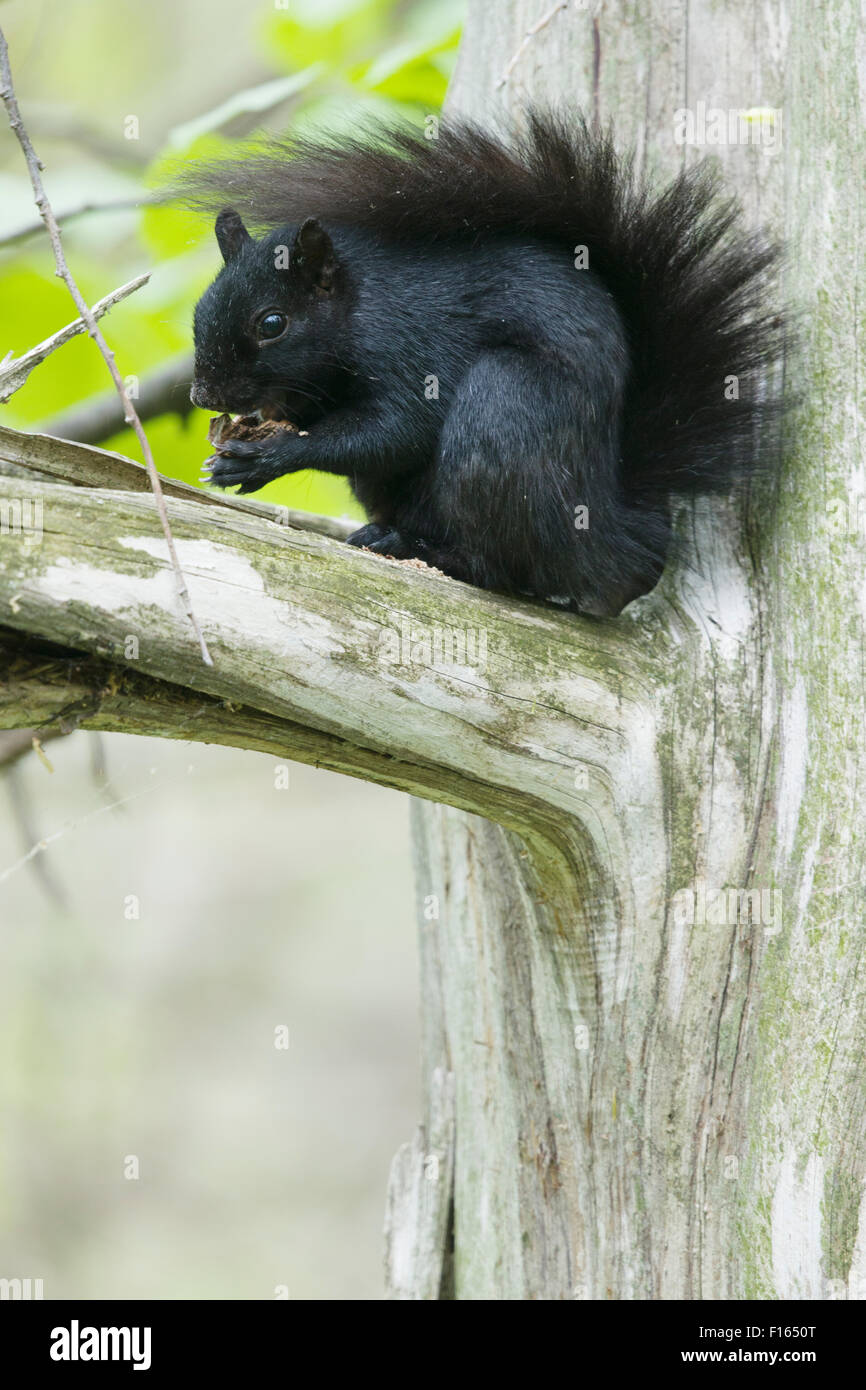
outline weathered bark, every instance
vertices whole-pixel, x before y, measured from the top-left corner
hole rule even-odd
[[[673,112],[682,107],[783,108],[783,149],[772,157],[740,146],[717,148],[748,208],[783,231],[791,245],[789,292],[804,308],[805,402],[771,521],[760,497],[745,515],[698,509],[680,519],[685,553],[652,596],[633,606],[617,626],[641,649],[668,635],[670,660],[662,685],[647,690],[643,728],[633,730],[634,782],[644,802],[632,835],[605,765],[588,766],[569,861],[552,862],[544,844],[443,807],[415,806],[426,1076],[448,1066],[455,1073],[454,1291],[458,1298],[866,1297],[864,986],[860,975],[865,844],[862,832],[864,514],[862,510],[864,210],[865,34],[859,5],[795,5],[612,3],[559,12],[524,48],[505,85],[500,82],[529,27],[550,9],[534,1],[495,5],[472,4],[451,104],[483,119],[534,98],[566,94],[615,128],[664,177],[685,157],[673,141]],[[763,889],[757,924],[732,906],[720,924],[687,924],[685,890]],[[438,921],[423,916],[431,894],[438,900]]]
[[[621,729],[657,656],[629,648],[612,625],[586,623],[579,643],[574,621],[559,613],[506,601],[448,580],[434,572],[353,550],[331,538],[257,515],[230,499],[209,503],[205,494],[172,496],[172,528],[193,601],[220,657],[213,671],[203,668],[174,596],[164,543],[153,532],[154,503],[149,493],[38,481],[35,473],[66,473],[72,450],[80,473],[106,466],[116,484],[125,461],[81,446],[65,445],[58,461],[54,441],[34,446],[36,468],[25,482],[26,442],[11,432],[0,433],[0,517],[16,518],[15,506],[42,516],[42,534],[15,525],[0,541],[0,600],[8,627],[103,657],[106,661],[314,731],[333,746],[327,765],[443,800],[524,828],[529,821],[556,834],[556,817],[573,799],[569,772],[575,751],[620,758]],[[484,667],[418,658],[403,639],[434,631],[483,633],[487,650]],[[103,681],[94,691],[88,727],[115,727],[104,719]],[[22,722],[25,711],[14,696],[4,719],[8,728]],[[127,463],[128,479],[137,488],[142,472]],[[7,454],[14,454],[16,475],[2,472]],[[605,688],[612,673],[621,687],[616,697]]]
[[[422,973],[424,1117],[416,1140],[397,1156],[389,1198],[388,1291],[397,1298],[597,1298],[862,1297],[866,1292],[864,985],[858,975],[863,936],[863,636],[866,548],[854,510],[862,492],[865,117],[864,44],[854,0],[824,10],[780,0],[756,13],[745,2],[562,7],[509,64],[549,4],[473,4],[451,101],[485,119],[534,95],[567,95],[616,126],[662,176],[685,156],[673,143],[673,112],[680,107],[783,107],[783,149],[772,157],[740,147],[719,149],[751,211],[783,228],[792,245],[789,292],[803,306],[807,395],[773,505],[758,491],[745,508],[699,505],[679,515],[680,552],[656,590],[610,623],[585,620],[481,593],[417,568],[352,551],[301,518],[175,488],[168,501],[180,556],[216,665],[203,668],[179,611],[151,500],[126,461],[84,449],[0,433],[0,500],[44,503],[43,537],[0,536],[0,612],[6,625],[0,727],[112,727],[259,747],[402,788],[427,799],[415,804]],[[401,634],[407,628],[484,632],[484,666],[388,654],[383,633]]]

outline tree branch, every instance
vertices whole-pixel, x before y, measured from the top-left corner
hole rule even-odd
[[[45,742],[64,736],[64,730],[58,728],[39,734],[31,728],[15,728],[0,731],[0,766],[4,771],[28,754],[37,750]]]
[[[150,494],[47,483],[29,478],[25,497],[45,518],[41,537],[13,527],[0,537],[0,616],[8,626],[39,640],[24,678],[7,670],[0,725],[112,728],[260,747],[481,813],[503,824],[556,838],[576,817],[608,851],[605,803],[632,819],[659,790],[653,772],[654,744],[647,734],[653,692],[664,680],[664,661],[645,632],[639,644],[617,624],[580,619],[470,588],[410,562],[391,561],[343,546],[330,537],[279,525],[238,506],[178,496],[173,506],[176,542],[199,614],[220,663],[205,669],[188,650],[163,543],[153,533],[154,503]],[[0,476],[0,517],[12,517],[24,494],[21,477]],[[42,662],[44,638],[68,650]],[[590,802],[578,774],[588,769],[596,782]]]
[[[88,325],[80,316],[18,358],[8,357],[0,365],[0,402],[5,402],[24,385],[33,370],[45,360],[50,354],[87,329]],[[92,317],[97,320],[112,307],[149,281],[150,273],[145,273],[113,291],[95,304],[92,309]],[[112,396],[113,401],[116,409],[116,396]]]
[[[141,465],[116,452],[90,447],[48,435],[27,433],[0,426],[0,472],[12,477],[72,483],[83,487],[140,492],[151,488],[147,472]],[[293,509],[280,505],[205,489],[168,478],[160,474],[160,486],[166,496],[183,498],[190,501],[247,513],[284,525],[306,530],[344,540],[362,524],[359,520],[338,518]]]
[[[140,196],[109,200],[105,202],[86,202],[56,215],[59,224],[64,227],[69,223],[89,214],[136,210],[155,200]],[[36,234],[44,231],[44,224],[40,218],[0,235],[0,247],[5,248],[18,244]]]

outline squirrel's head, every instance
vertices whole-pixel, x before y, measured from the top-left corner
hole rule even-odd
[[[328,233],[315,218],[309,218],[295,230],[285,229],[254,240],[236,210],[226,208],[216,218],[215,232],[225,265],[198,302],[194,315],[195,377],[190,394],[192,403],[207,409],[245,414],[260,411],[265,418],[288,419],[302,426],[323,413],[333,401],[332,387],[346,367],[349,300],[348,279]]]

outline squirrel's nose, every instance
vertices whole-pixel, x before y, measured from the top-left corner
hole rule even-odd
[[[221,410],[222,406],[216,394],[200,381],[193,381],[190,393],[190,399],[192,404],[205,409],[216,410]]]

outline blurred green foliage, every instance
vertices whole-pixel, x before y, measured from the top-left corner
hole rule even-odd
[[[64,223],[64,242],[70,266],[90,303],[145,269],[153,269],[150,285],[113,309],[102,324],[123,374],[143,378],[151,368],[191,348],[192,306],[220,265],[211,230],[199,217],[178,208],[133,206],[175,160],[229,152],[252,133],[340,132],[372,114],[419,122],[441,106],[457,49],[464,0],[272,0],[266,4],[204,6],[195,0],[145,7],[150,18],[119,25],[114,0],[74,7],[76,24],[50,0],[25,12],[13,1],[3,16],[23,116],[46,167],[46,187],[59,216],[92,203],[100,207]],[[75,316],[65,288],[54,278],[51,251],[43,233],[9,239],[36,218],[21,152],[4,129],[0,167],[0,353],[24,351]],[[80,338],[53,355],[3,409],[0,421],[29,429],[111,387],[105,367],[91,342]],[[168,475],[196,483],[206,447],[207,413],[193,410],[184,422],[170,414],[146,425],[160,470]],[[357,517],[360,508],[342,479],[307,473],[273,482],[261,495],[292,506]],[[178,83],[165,91],[165,112],[184,111],[183,120],[160,121],[158,86],[173,70]],[[133,432],[123,429],[106,445],[139,458]],[[173,47],[185,39],[197,46],[182,68]],[[50,102],[39,98],[38,76],[51,67]],[[147,138],[133,114],[141,108],[146,114]]]

